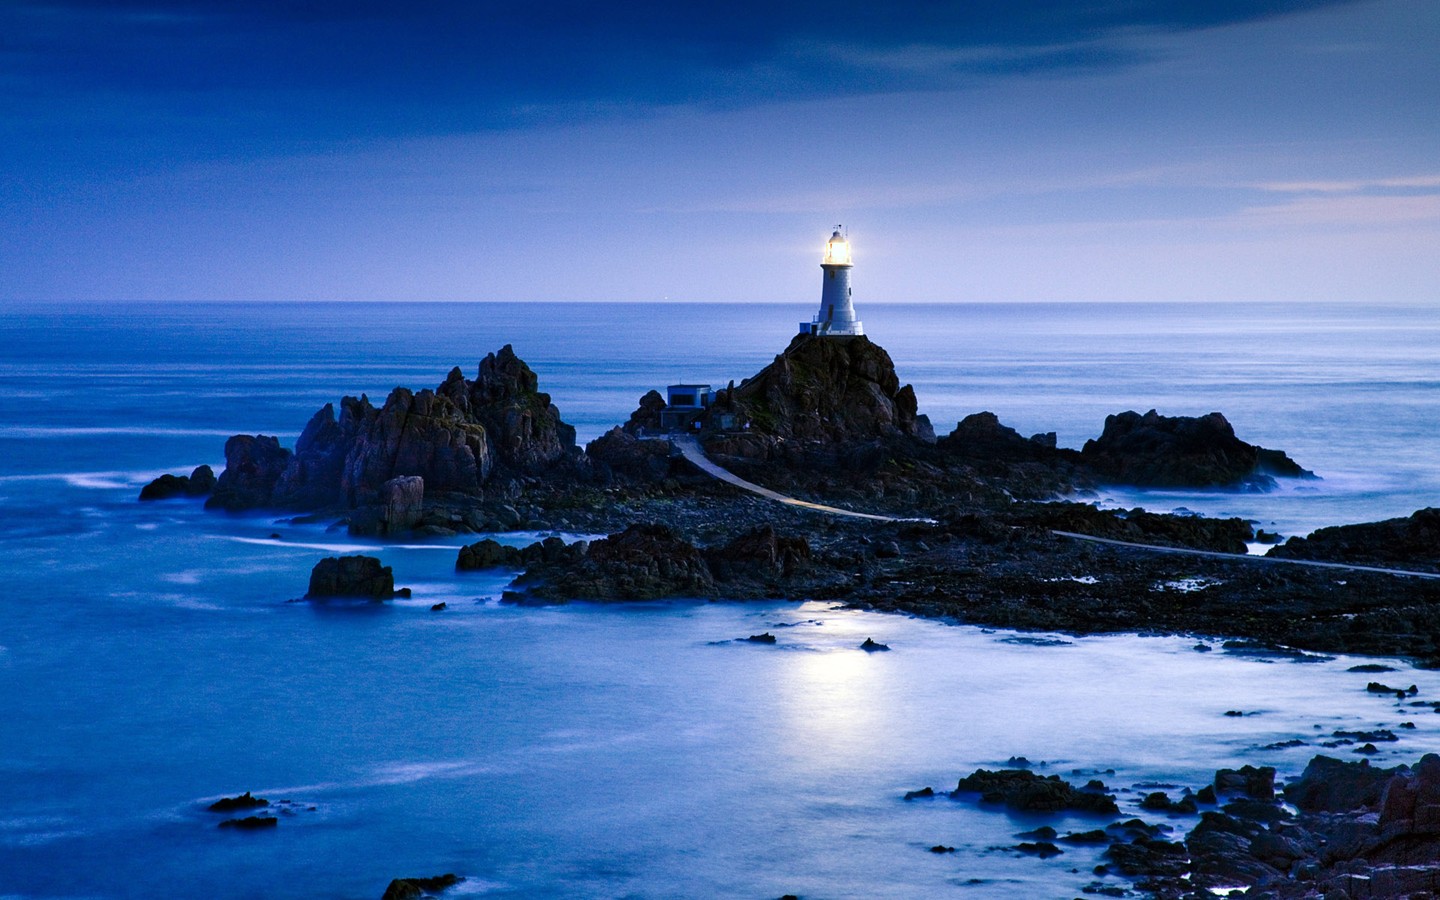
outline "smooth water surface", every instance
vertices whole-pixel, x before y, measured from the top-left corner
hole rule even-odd
[[[677,381],[738,381],[780,350],[799,315],[789,306],[264,305],[37,309],[0,314],[0,522],[5,590],[0,652],[0,895],[19,897],[378,897],[391,877],[455,871],[470,879],[457,892],[497,897],[1076,896],[1097,859],[1089,848],[1041,862],[1003,849],[1043,821],[942,798],[905,804],[902,794],[1023,755],[1062,775],[1100,770],[1131,813],[1147,781],[1200,786],[1219,765],[1273,764],[1294,775],[1335,728],[1397,728],[1376,761],[1388,765],[1440,749],[1440,716],[1364,692],[1372,678],[1420,686],[1420,700],[1436,699],[1440,674],[1405,669],[1379,676],[1348,672],[1355,658],[1301,662],[1194,648],[1197,639],[1114,636],[1047,641],[936,622],[794,604],[679,603],[520,609],[495,603],[507,577],[453,572],[457,539],[386,544],[266,516],[209,515],[191,500],[139,505],[137,488],[156,473],[220,461],[224,436],[239,431],[294,435],[316,407],[343,394],[436,385],[448,370],[511,341],[586,440],[625,418],[642,391]],[[1053,430],[1075,447],[1120,408],[1226,412],[1243,438],[1287,450],[1326,481],[1276,496],[1140,497],[1312,525],[1401,514],[1435,502],[1435,313],[1419,310],[1250,308],[865,307],[867,331],[890,352],[942,432],[966,413],[989,408],[1023,432]],[[317,559],[342,552],[375,552],[416,595],[378,608],[295,604]],[[287,804],[273,833],[221,832],[205,803],[246,789]],[[772,648],[734,640],[768,629],[780,639]],[[856,648],[868,636],[895,649],[869,656]],[[1062,830],[1097,825],[1079,818],[1053,823]],[[1305,747],[1261,749],[1297,737]]]

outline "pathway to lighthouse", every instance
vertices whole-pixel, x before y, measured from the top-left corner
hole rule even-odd
[[[1440,573],[1435,573],[1371,566],[1237,554],[1130,542],[1092,536],[1068,531],[1051,530],[1055,536],[1150,552],[1204,557],[1272,565],[1293,565],[1314,568],[1375,573],[1429,579],[1440,579]],[[934,519],[894,517],[853,511],[802,500],[779,493],[743,479],[708,459],[705,455],[697,437],[693,435],[675,435],[669,439],[685,458],[706,474],[745,490],[775,501],[824,513],[884,522],[916,522],[935,523]]]
[[[671,444],[679,449],[682,455],[695,466],[711,476],[745,490],[778,502],[834,515],[889,522],[934,522],[930,519],[904,518],[858,512],[815,503],[784,495],[743,479],[708,459],[695,436],[691,435],[677,435],[670,438]]]

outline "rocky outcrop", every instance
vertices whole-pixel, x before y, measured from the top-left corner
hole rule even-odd
[[[1011,525],[1061,530],[1115,540],[1244,554],[1254,528],[1246,520],[1238,518],[1221,519],[1149,512],[1140,508],[1125,510],[1104,510],[1089,504],[1053,502],[1016,504],[1004,511],[1003,520]]]
[[[625,601],[671,598],[725,597],[739,599],[782,595],[796,588],[795,580],[810,570],[811,550],[805,538],[780,535],[768,524],[743,533],[724,544],[701,550],[664,524],[638,524],[581,548],[581,553],[525,562],[529,566],[507,594],[510,600],[520,602],[580,600]],[[488,558],[495,553],[509,560],[509,555],[480,544],[474,556]]]
[[[1039,434],[1026,438],[1013,429],[1002,424],[994,413],[985,411],[972,414],[959,422],[951,433],[938,441],[937,446],[948,452],[963,456],[1017,460],[1051,460],[1057,457],[1056,436],[1054,432]]]
[[[864,337],[840,338],[800,335],[768,366],[735,388],[722,391],[708,416],[730,412],[755,435],[781,440],[827,444],[848,444],[901,438],[933,443],[934,437],[928,418],[917,414],[917,400],[910,385],[901,386],[888,352]]]
[[[380,494],[381,520],[387,534],[393,534],[412,529],[420,519],[422,512],[425,486],[423,478],[419,476],[400,476],[389,480],[381,486]]]
[[[951,796],[961,796],[977,792],[983,802],[998,803],[1017,810],[1047,812],[1074,811],[1110,814],[1119,812],[1113,796],[1097,791],[1078,789],[1057,776],[1042,776],[1025,769],[986,770],[978,768],[974,773],[959,780]]]
[[[659,430],[661,426],[661,412],[667,404],[665,397],[655,390],[650,390],[641,397],[637,408],[631,415],[623,427],[624,431],[635,436],[646,430]]]
[[[392,567],[382,566],[378,557],[358,556],[332,557],[323,559],[313,567],[309,583],[309,589],[304,599],[311,600],[340,599],[363,599],[377,601],[410,596],[409,589],[395,590]]]
[[[458,554],[456,566],[457,571],[472,571],[496,568],[517,568],[545,564],[572,563],[583,558],[588,548],[587,542],[581,541],[567,545],[560,537],[553,536],[522,548],[502,544],[490,538],[462,547]]]
[[[499,465],[513,472],[531,474],[545,470],[572,452],[575,446],[575,428],[563,422],[549,395],[538,391],[538,376],[515,354],[511,345],[506,344],[500,351],[487,355],[480,363],[476,380],[467,382],[455,368],[438,390],[463,412],[484,427],[489,436]]]
[[[619,477],[644,481],[651,481],[667,477],[672,473],[672,451],[668,442],[661,440],[641,440],[634,436],[627,425],[625,429],[613,428],[586,446],[586,455],[602,472]]]
[[[1238,440],[1230,423],[1217,411],[1201,417],[1166,417],[1152,410],[1143,415],[1130,411],[1108,416],[1101,437],[1087,441],[1080,453],[1082,460],[1104,481],[1117,484],[1166,488],[1219,488],[1268,489],[1275,486],[1274,477],[1315,477],[1280,451],[1269,450]]]
[[[457,367],[435,391],[395,388],[378,410],[366,396],[342,398],[338,418],[333,404],[327,404],[310,419],[297,441],[293,456],[273,439],[238,436],[227,443],[227,466],[210,504],[228,509],[271,507],[291,509],[370,508],[353,523],[357,532],[383,534],[411,527],[416,519],[405,497],[397,497],[385,486],[397,478],[422,478],[426,495],[439,498],[449,495],[478,498],[497,467],[512,476],[531,475],[557,465],[574,455],[574,429],[563,421],[547,394],[539,392],[536,374],[507,346],[481,360],[476,380],[467,380]]]
[[[164,473],[144,486],[139,495],[140,501],[152,501],[182,496],[187,497],[199,497],[210,493],[215,489],[217,479],[209,464],[196,467],[189,476]]]
[[[237,511],[269,505],[272,493],[292,458],[291,452],[281,447],[277,438],[263,435],[234,435],[225,442],[226,468],[217,480],[214,490],[205,507]]]
[[[1322,528],[1304,538],[1297,537],[1271,549],[1266,555],[1277,557],[1432,570],[1440,570],[1440,508],[1425,508],[1415,512],[1411,516],[1369,523]]]
[[[442,875],[425,877],[398,878],[391,881],[382,897],[382,900],[417,900],[425,896],[438,893],[464,881],[465,879],[452,873],[447,873]]]

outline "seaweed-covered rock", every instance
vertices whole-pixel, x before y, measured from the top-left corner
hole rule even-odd
[[[1108,416],[1101,437],[1087,441],[1081,451],[1081,457],[1102,479],[1114,483],[1150,487],[1272,488],[1276,477],[1314,477],[1283,453],[1242,442],[1224,416],[1216,411],[1201,417],[1168,417],[1151,410],[1144,415],[1129,411]]]
[[[716,595],[716,583],[706,559],[695,546],[677,536],[669,526],[654,524],[636,524],[621,532],[590,543],[583,557],[576,561],[566,560],[558,564],[533,566],[516,581],[516,586],[533,598],[551,600],[647,600],[671,597],[710,597]]]

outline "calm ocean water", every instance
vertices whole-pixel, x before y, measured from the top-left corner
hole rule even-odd
[[[1262,761],[1295,773],[1316,748],[1262,751],[1260,745],[1352,727],[1417,723],[1381,763],[1440,749],[1440,719],[1367,695],[1353,658],[1298,664],[1191,650],[1192,640],[1110,636],[1039,646],[978,629],[793,604],[711,604],[513,609],[495,603],[504,578],[452,572],[457,539],[385,545],[262,517],[211,516],[193,502],[135,503],[137,488],[156,473],[221,462],[224,437],[243,430],[293,437],[316,407],[343,394],[429,386],[510,341],[585,440],[624,419],[644,390],[676,381],[738,381],[782,350],[805,305],[252,305],[70,307],[0,311],[0,565],[6,585],[0,644],[0,897],[378,897],[391,877],[454,871],[469,877],[463,891],[492,897],[881,896],[1075,896],[1097,858],[1084,848],[1044,862],[999,850],[1040,822],[944,800],[906,805],[900,795],[1021,754],[1059,771],[1115,768],[1104,780],[1123,789],[1151,779],[1199,786],[1217,766]],[[1131,494],[1114,501],[1244,515],[1291,533],[1440,506],[1436,416],[1440,403],[1440,313],[1431,309],[1348,306],[865,306],[866,332],[888,349],[940,432],[968,413],[987,408],[1024,433],[1054,430],[1069,447],[1098,434],[1106,414],[1131,407],[1181,415],[1223,410],[1244,439],[1285,450],[1325,480],[1269,495]],[[309,568],[321,556],[361,549],[381,555],[416,598],[377,610],[329,610],[282,602],[303,593]],[[272,834],[221,833],[203,804],[246,789],[295,803]],[[1440,673],[1407,671],[1392,676],[1434,698]],[[782,638],[773,649],[727,642],[767,628]],[[853,649],[868,635],[897,649],[873,657]],[[936,842],[959,848],[953,856],[925,852]]]

